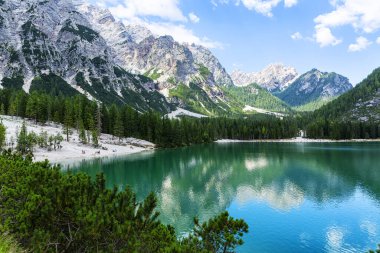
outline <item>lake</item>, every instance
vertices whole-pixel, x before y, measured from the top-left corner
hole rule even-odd
[[[119,158],[93,160],[72,165],[75,171],[83,171],[93,176],[102,171],[106,176],[108,188],[117,185],[121,190],[129,184],[137,194],[138,198],[142,199],[152,191],[158,195],[159,203],[160,219],[165,223],[173,224],[179,234],[186,234],[193,226],[193,217],[197,216],[203,221],[227,209],[234,218],[243,218],[249,225],[249,233],[244,236],[245,244],[238,248],[238,252],[364,252],[380,243],[380,143],[239,143],[219,144],[218,143],[177,149],[152,151]]]

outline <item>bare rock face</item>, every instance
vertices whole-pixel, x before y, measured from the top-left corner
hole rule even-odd
[[[298,78],[285,90],[278,95],[278,97],[289,104],[293,106],[298,106],[322,99],[330,98],[338,96],[348,91],[354,87],[352,85],[347,78],[339,74],[333,73],[322,72],[316,69],[312,69],[312,70],[302,75]]]
[[[0,88],[5,87],[21,88],[28,92],[36,89],[36,80],[42,80],[46,83],[61,83],[62,91],[70,89],[101,102],[127,104],[140,111],[153,110],[168,112],[177,106],[211,115],[229,114],[236,102],[226,95],[224,87],[230,87],[234,85],[244,86],[254,82],[273,93],[284,94],[283,99],[309,100],[318,97],[327,97],[341,94],[351,87],[347,79],[338,75],[332,75],[327,78],[325,73],[313,71],[300,77],[295,69],[281,64],[272,64],[259,73],[245,73],[238,71],[232,72],[232,78],[210,50],[202,46],[177,42],[170,36],[155,36],[154,32],[138,24],[125,24],[115,19],[109,10],[87,4],[80,0],[0,0]]]
[[[126,103],[141,111],[152,109],[169,112],[173,107],[168,101],[179,100],[178,104],[186,106],[186,95],[182,98],[170,98],[170,90],[185,84],[190,90],[196,88],[196,93],[206,94],[204,99],[209,99],[214,102],[220,102],[224,97],[221,87],[232,85],[232,80],[217,59],[209,50],[203,47],[178,43],[170,36],[155,36],[146,28],[137,24],[126,25],[116,20],[108,10],[87,4],[81,0],[28,0],[9,0],[0,2],[0,88],[10,86],[23,89],[27,92],[36,88],[34,82],[35,78],[46,80],[53,78],[61,80],[64,86],[62,90],[68,87],[93,99],[106,102]]]
[[[194,60],[196,64],[205,66],[212,74],[216,83],[219,85],[226,86],[232,86],[233,82],[231,78],[225,69],[220,63],[218,59],[206,48],[202,46],[193,44],[189,45],[186,46],[189,48],[193,55]]]
[[[252,83],[255,83],[273,93],[282,91],[286,89],[295,79],[298,75],[298,74],[295,68],[291,67],[284,66],[283,64],[271,64],[261,71],[257,73],[245,73],[241,71],[237,70],[231,73],[231,77],[234,82],[236,86],[246,86]]]
[[[113,49],[115,58],[126,69],[135,73],[143,74],[152,78],[158,82],[160,87],[171,88],[181,83],[187,85],[195,79],[197,79],[206,73],[210,75],[203,79],[202,86],[228,86],[233,84],[231,78],[215,56],[206,48],[200,46],[177,43],[171,36],[154,36],[152,32],[140,25],[125,25],[116,21],[108,10],[103,9],[89,5],[83,4],[77,6],[78,10],[88,18],[96,29]]]

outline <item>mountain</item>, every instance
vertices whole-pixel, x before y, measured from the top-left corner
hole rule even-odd
[[[60,1],[56,0],[45,1],[35,0],[28,1],[16,0],[0,1],[0,53],[1,57],[0,70],[0,78],[2,87],[23,89],[27,92],[37,90],[49,92],[53,89],[58,89],[67,95],[75,93],[81,93],[92,99],[108,103],[128,104],[140,111],[144,111],[153,109],[164,112],[171,111],[171,106],[162,95],[157,92],[153,80],[141,75],[129,74],[114,58],[114,51],[103,37],[92,26],[90,21],[78,11],[72,2],[64,0]]]
[[[314,112],[314,118],[322,117],[335,120],[339,119],[353,121],[359,121],[366,122],[371,121],[376,122],[380,122],[380,67],[372,72],[369,76],[351,90]]]
[[[173,110],[177,107],[198,111],[210,115],[221,115],[230,111],[232,101],[224,95],[222,87],[233,86],[231,78],[215,56],[208,49],[201,46],[177,43],[171,36],[155,36],[151,31],[140,25],[125,25],[114,18],[108,10],[86,4],[79,0],[73,2],[69,0],[50,0],[46,1],[36,0],[27,1],[19,0],[0,1],[0,88],[21,88],[28,92],[36,90],[49,92],[58,90],[65,95],[84,94],[89,98],[108,103],[127,104],[140,111],[157,110],[165,113]]]
[[[329,98],[321,98],[305,104],[298,106],[293,107],[294,110],[301,112],[311,112],[316,110],[327,104],[337,98],[338,97],[333,97]]]
[[[245,108],[249,107],[254,108],[258,108],[266,110],[273,112],[288,113],[291,111],[291,108],[284,102],[270,93],[270,92],[258,85],[253,83],[247,86],[241,87],[228,87],[224,88],[226,95],[233,98],[240,103],[240,107]]]
[[[177,43],[171,36],[156,36],[145,27],[138,25],[124,25],[121,21],[116,21],[108,9],[104,9],[100,7],[87,4],[77,4],[78,10],[85,15],[92,24],[96,31],[100,33],[114,50],[114,56],[121,64],[125,69],[139,73],[153,76],[160,83],[172,86],[173,77],[177,83],[183,82],[187,85],[195,78],[199,77],[202,73],[204,67],[208,69],[211,75],[210,79],[206,80],[206,85],[215,85],[224,86],[233,85],[231,78],[215,56],[207,49],[201,46]]]
[[[46,1],[38,0],[25,1],[19,0],[0,1],[0,51],[1,55],[0,70],[0,87],[13,87],[30,92],[35,90],[48,92],[59,91],[67,95],[81,93],[92,99],[107,103],[127,104],[140,111],[157,110],[166,113],[179,107],[213,115],[221,115],[242,109],[233,107],[235,102],[224,94],[222,87],[234,86],[231,78],[215,56],[206,48],[192,44],[182,44],[177,42],[170,36],[156,36],[145,27],[133,24],[126,25],[116,20],[108,10],[86,4],[79,0],[50,0]]]
[[[294,81],[298,74],[295,68],[291,67],[284,66],[283,64],[271,64],[261,71],[257,73],[245,73],[241,71],[236,70],[231,73],[231,77],[234,82],[236,86],[246,86],[250,84],[255,83],[273,93],[277,93],[283,91],[288,85]]]
[[[113,49],[113,56],[118,63],[125,69],[131,72],[146,76],[154,80],[157,85],[156,89],[168,99],[168,101],[177,106],[183,107],[203,113],[212,114],[211,109],[216,110],[214,114],[221,114],[229,108],[228,101],[225,97],[221,88],[222,87],[234,85],[231,78],[215,56],[206,48],[192,44],[182,44],[177,42],[170,36],[154,36],[152,32],[145,28],[137,25],[126,25],[117,21],[108,10],[86,4],[78,4],[77,9],[88,18],[96,31],[102,36]],[[204,101],[202,102],[187,96],[190,91],[196,97],[204,97]],[[210,107],[206,106],[203,102],[207,102]]]
[[[277,95],[280,99],[284,101],[288,104],[292,106],[301,106],[318,100],[329,99],[336,97],[352,89],[352,85],[347,78],[338,74],[331,72],[333,73],[322,72],[316,69],[312,69],[312,70],[302,75],[293,82],[288,88]]]
[[[296,69],[279,64],[272,64],[259,73],[247,74],[235,71],[231,77],[215,56],[207,48],[193,44],[179,43],[170,36],[158,36],[140,24],[125,24],[115,19],[109,10],[84,3],[80,0],[32,0],[28,1],[18,0],[0,1],[0,88],[11,88],[22,89],[28,92],[38,91],[69,96],[81,93],[91,99],[106,103],[127,104],[140,111],[156,110],[166,114],[179,108],[211,116],[223,116],[243,113],[246,106],[279,112],[286,112],[290,109],[286,104],[271,95],[280,93],[279,97],[291,105],[300,105],[326,97],[332,97],[349,89],[344,84],[349,82],[340,76],[326,77],[331,75],[323,73],[306,74],[297,79],[287,90],[286,88],[298,75]],[[246,86],[239,88],[234,86],[234,81],[239,85]]]

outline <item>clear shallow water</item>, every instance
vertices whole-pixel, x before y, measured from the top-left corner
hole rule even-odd
[[[177,149],[143,153],[121,158],[95,160],[72,165],[75,171],[82,171],[94,176],[100,172],[105,173],[109,187],[116,185],[122,189],[127,185],[131,186],[141,199],[152,191],[156,192],[159,202],[160,217],[163,222],[173,224],[179,233],[185,233],[191,229],[193,217],[198,216],[201,220],[205,220],[227,209],[233,217],[245,219],[249,226],[250,232],[244,237],[245,243],[237,252],[364,252],[380,243],[380,143],[306,143],[302,144],[290,143],[233,143],[231,144],[214,144]]]

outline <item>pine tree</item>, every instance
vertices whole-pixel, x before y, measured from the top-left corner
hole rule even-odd
[[[87,140],[86,131],[84,127],[83,121],[80,121],[79,126],[79,138],[81,142],[81,143],[86,144],[87,144]]]
[[[123,126],[120,115],[118,112],[116,115],[114,129],[114,135],[118,137],[119,137],[119,142],[123,136]]]
[[[49,136],[48,140],[49,144],[48,151],[52,151],[54,142],[54,137],[53,136]]]
[[[4,104],[2,103],[0,107],[0,113],[1,115],[5,115],[6,113]]]
[[[17,137],[17,145],[16,149],[22,154],[24,154],[27,152],[28,144],[28,134],[27,130],[26,123],[27,122],[23,121],[21,129]]]
[[[38,99],[35,93],[34,93],[32,94],[31,94],[26,105],[26,116],[27,116],[34,119],[37,122],[38,113],[39,109]]]
[[[69,142],[69,139],[71,131],[70,128],[73,124],[72,109],[69,101],[66,101],[65,106],[64,124],[64,132],[66,136],[66,141]]]
[[[37,139],[38,137],[36,133],[32,132],[30,132],[27,136],[27,152],[33,153],[34,146],[37,144]]]
[[[119,117],[118,119],[118,110],[115,104],[112,104],[109,110],[109,129],[111,134],[115,136],[116,136],[116,131],[120,129],[115,130],[116,125],[116,121],[120,119]],[[119,122],[118,123],[120,126]]]
[[[55,151],[58,147],[58,149],[61,149],[61,144],[63,140],[62,134],[61,136],[58,132],[54,137],[54,141],[55,145],[54,143]]]
[[[99,146],[98,135],[97,129],[96,131],[95,129],[91,131],[92,137],[92,142],[94,146],[94,147],[98,147]]]
[[[95,116],[96,120],[96,130],[98,135],[100,135],[102,131],[102,114],[101,109],[102,105],[101,104],[97,104],[96,107],[96,112]]]
[[[1,148],[5,145],[6,137],[6,128],[0,120],[0,149],[3,149]]]

